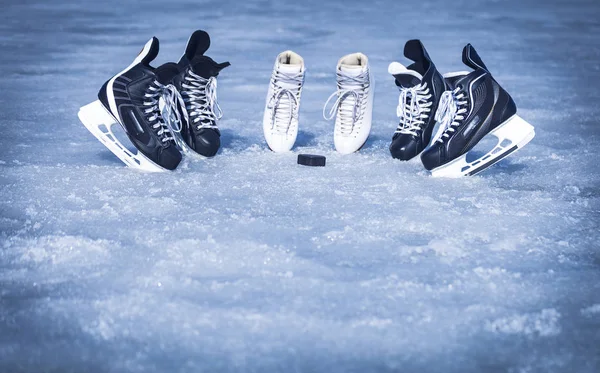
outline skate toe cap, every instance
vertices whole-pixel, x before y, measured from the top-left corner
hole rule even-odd
[[[206,157],[211,157],[215,156],[218,151],[220,147],[220,134],[216,130],[212,129],[204,129],[199,132],[195,137],[195,143],[194,150],[199,154]]]
[[[174,145],[173,145],[166,148],[162,149],[158,157],[159,165],[164,168],[169,170],[173,170],[177,168],[182,159],[182,155],[181,154]]]
[[[438,167],[442,164],[442,145],[438,143],[434,143],[434,144],[424,151],[421,155],[421,160],[424,166],[427,170],[431,170]]]
[[[267,143],[270,149],[274,152],[286,152],[290,151],[293,146],[294,142],[289,138],[285,135],[273,135],[267,138]]]
[[[353,146],[343,145],[337,145],[336,147],[336,151],[341,154],[345,155],[353,153],[357,151],[358,150],[357,147]]]
[[[420,141],[412,136],[400,136],[395,139],[392,142],[389,149],[391,154],[393,158],[405,161],[412,159],[420,153],[421,149]]]
[[[345,137],[341,136],[335,137],[334,135],[334,145],[337,152],[344,155],[350,154],[356,152],[362,148],[366,141],[366,138],[363,140],[360,138],[349,136]]]

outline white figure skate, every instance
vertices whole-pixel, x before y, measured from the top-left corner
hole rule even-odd
[[[349,154],[360,150],[367,140],[371,129],[374,92],[374,80],[370,70],[367,56],[361,53],[354,53],[341,58],[337,65],[337,91],[330,96],[323,109],[323,117],[328,121],[335,117],[334,138],[334,144],[337,151],[342,154]],[[332,99],[336,100],[327,114],[327,108]]]
[[[299,121],[298,114],[301,96],[304,80],[305,69],[303,57],[291,51],[285,51],[278,55],[274,67],[268,90],[263,119],[263,132],[269,148],[275,152],[285,152],[291,150],[297,138]]]

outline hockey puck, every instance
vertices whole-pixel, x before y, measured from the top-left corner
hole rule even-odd
[[[317,166],[324,167],[326,163],[326,157],[324,156],[319,155],[303,154],[299,154],[298,156],[297,163],[301,165],[312,166]]]

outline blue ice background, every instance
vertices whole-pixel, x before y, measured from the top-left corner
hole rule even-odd
[[[558,1],[311,1],[23,1],[2,1],[0,16],[0,303],[0,372],[600,372],[600,150],[600,3],[596,0]],[[186,160],[174,174],[149,175],[128,170],[77,121],[77,108],[93,100],[101,83],[130,63],[147,39],[156,34],[162,45],[156,64],[178,59],[191,32],[199,27],[210,32],[213,41],[209,56],[233,64],[219,76],[219,99],[226,115],[220,123],[224,147],[216,158],[204,161]],[[463,69],[459,54],[468,41],[475,46],[499,82],[515,97],[521,116],[536,126],[537,136],[530,145],[478,177],[455,180],[431,179],[417,159],[404,164],[391,159],[386,149],[396,125],[397,90],[386,72],[389,61],[404,61],[401,48],[409,38],[421,38],[441,72]],[[334,66],[340,56],[359,50],[369,56],[377,82],[373,132],[362,152],[344,157],[333,152],[332,124],[321,119],[322,104],[334,88]],[[300,136],[294,153],[279,155],[266,150],[260,123],[274,56],[289,47],[305,57],[308,73],[301,108]],[[328,167],[315,170],[294,165],[297,152],[316,152],[328,156]]]

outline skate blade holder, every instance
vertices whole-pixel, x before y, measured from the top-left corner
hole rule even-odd
[[[80,108],[78,116],[81,121],[88,130],[103,144],[114,154],[129,167],[140,170],[150,172],[166,172],[168,170],[158,165],[145,156],[139,150],[135,155],[119,141],[112,130],[112,126],[116,124],[124,131],[122,127],[118,122],[105,108],[99,100],[93,102]]]
[[[488,168],[528,144],[535,137],[535,130],[533,126],[521,118],[517,114],[492,131],[487,135],[492,135],[498,139],[498,141],[494,148],[478,159],[468,162],[466,158],[469,151],[456,159],[431,171],[432,176],[437,177],[441,177],[456,178],[464,176],[472,176]]]

